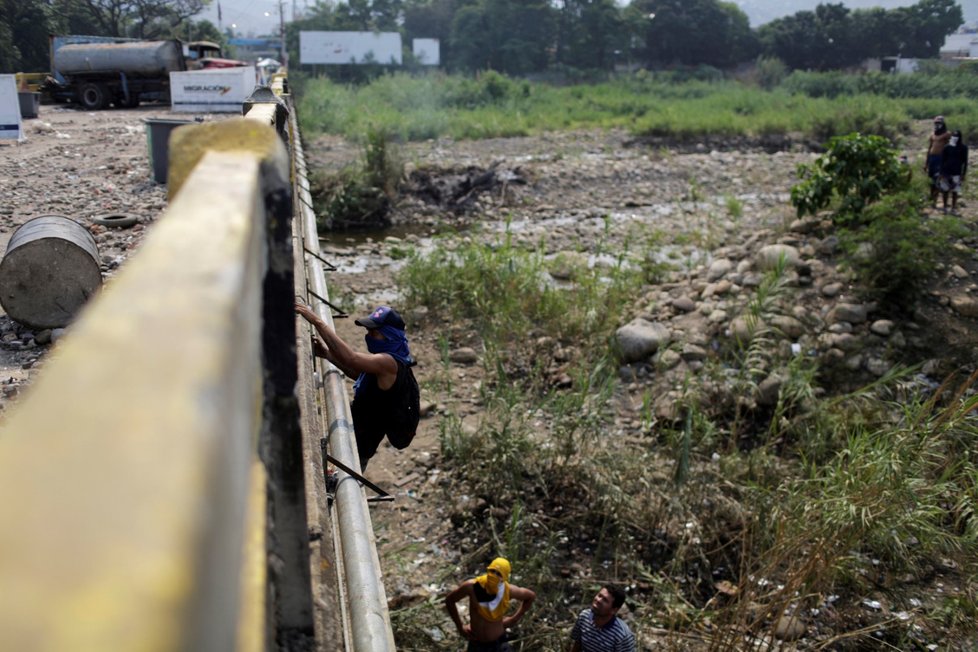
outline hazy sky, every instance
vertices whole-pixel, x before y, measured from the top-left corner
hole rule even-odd
[[[277,34],[279,27],[279,0],[220,0],[224,28],[236,24],[235,32],[246,35],[250,32],[256,35]],[[818,0],[735,0],[749,17],[753,27],[782,16],[794,13],[801,10],[812,9],[818,4]],[[880,6],[890,8],[914,4],[916,0],[842,0],[843,4],[853,9]],[[292,20],[293,8],[301,14],[303,9],[314,4],[309,0],[285,0],[282,4],[286,21]],[[978,22],[978,0],[957,0],[963,10],[965,20],[970,23]],[[218,0],[213,0],[211,6],[198,17],[209,20],[216,25]],[[620,4],[628,4],[620,0]],[[824,0],[835,2],[839,0]]]

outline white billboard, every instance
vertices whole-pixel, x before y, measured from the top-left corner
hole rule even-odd
[[[393,32],[348,32],[300,31],[300,64],[360,64],[371,63],[400,65],[402,61],[401,33]]]
[[[0,75],[0,140],[10,139],[19,141],[23,139],[20,105],[15,75],[11,74]]]
[[[413,56],[423,65],[440,65],[440,43],[438,39],[422,38],[413,39]]]
[[[241,113],[243,101],[253,93],[257,82],[255,66],[220,68],[170,73],[171,106],[174,112],[210,112],[217,113],[222,112]]]

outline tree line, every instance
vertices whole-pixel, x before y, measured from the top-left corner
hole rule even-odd
[[[222,40],[218,30],[211,22],[193,20],[211,0],[0,0],[0,73],[47,71],[49,67],[49,35],[75,34],[148,39],[179,38],[183,40]]]
[[[635,0],[622,7],[614,0],[351,0],[339,4],[319,3],[305,19],[290,25],[291,40],[296,43],[299,30],[360,30],[399,31],[407,38],[437,38],[441,42],[443,66],[458,71],[494,70],[515,75],[562,68],[609,71],[622,64],[654,68],[706,65],[725,69],[761,56],[776,57],[793,69],[836,69],[854,65],[869,57],[895,56],[929,58],[937,56],[946,36],[954,32],[963,22],[962,8],[952,0],[921,0],[915,5],[888,10],[880,8],[851,10],[842,4],[819,4],[814,11],[800,11],[752,30],[746,15],[735,3],[718,0]]]
[[[296,52],[300,30],[400,31],[406,39],[439,38],[443,66],[458,73],[491,69],[515,76],[553,70],[610,71],[619,66],[661,68],[703,65],[727,69],[760,56],[777,58],[791,69],[828,70],[855,65],[866,58],[889,56],[935,58],[946,37],[964,22],[961,7],[953,0],[923,0],[906,7],[851,10],[840,3],[819,4],[813,11],[800,11],[752,30],[746,15],[735,3],[718,0],[635,0],[622,7],[614,0],[349,0],[345,2],[316,2],[303,19],[288,24],[287,39],[291,52]],[[48,33],[92,34],[146,38],[172,37],[219,40],[223,39],[211,22],[192,20],[211,0],[0,0],[0,72],[46,70]]]

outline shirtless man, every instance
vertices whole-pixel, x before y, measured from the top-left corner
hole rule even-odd
[[[931,201],[935,208],[939,189],[939,183],[941,172],[942,153],[950,140],[951,134],[947,129],[943,116],[934,117],[934,131],[929,137],[924,170],[931,180]]]
[[[510,563],[501,556],[488,565],[486,574],[464,582],[446,596],[445,602],[447,610],[462,637],[469,641],[466,652],[513,652],[505,638],[506,629],[518,623],[536,598],[534,591],[509,584]],[[467,596],[469,601],[470,624],[464,626],[455,603]],[[521,601],[519,607],[513,615],[506,616],[511,600]]]

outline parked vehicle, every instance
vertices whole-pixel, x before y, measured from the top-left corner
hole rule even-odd
[[[211,65],[208,58],[200,58],[202,50],[185,48],[179,40],[165,40],[151,41],[88,36],[51,36],[51,75],[45,82],[43,89],[54,101],[74,102],[90,110],[104,109],[110,105],[129,108],[137,106],[144,100],[169,101],[169,73],[208,67],[244,66],[245,62],[221,59],[217,65]],[[208,52],[221,51],[216,44],[209,44]]]

